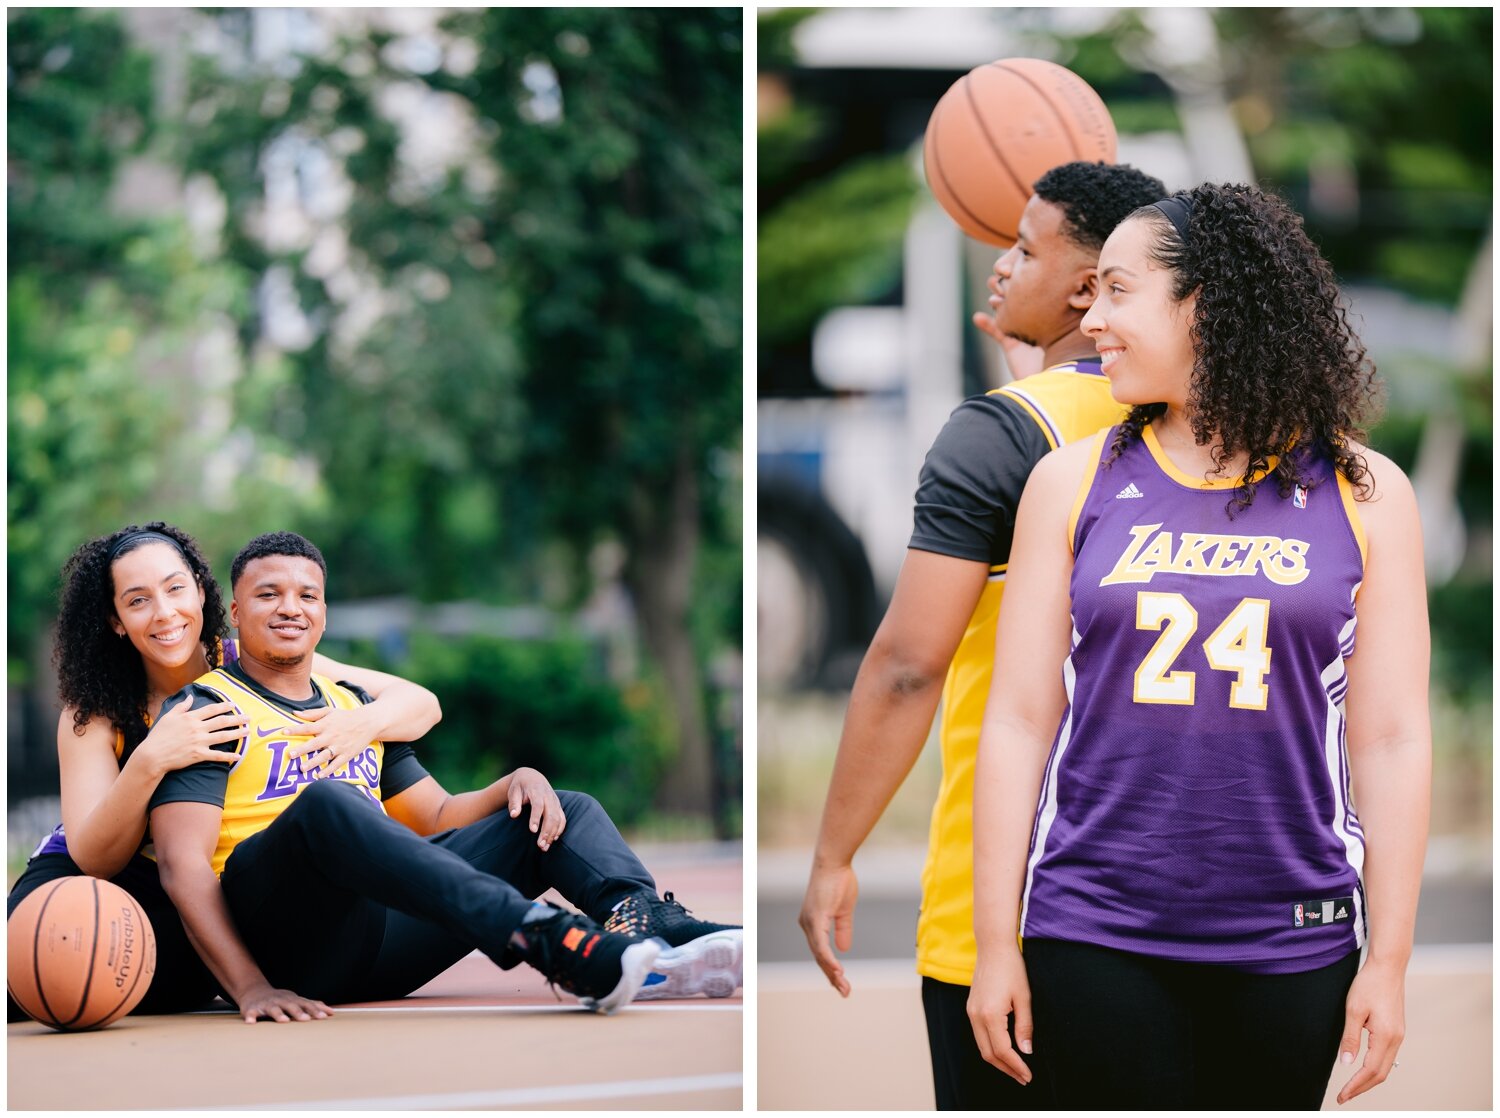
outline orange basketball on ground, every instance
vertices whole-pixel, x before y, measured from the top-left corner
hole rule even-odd
[[[1037,58],[1002,59],[976,68],[949,88],[932,112],[924,139],[924,166],[930,188],[941,206],[970,237],[1006,249],[1015,242],[1019,220],[1035,181],[1051,168],[1074,161],[1115,162],[1118,136],[1104,102],[1086,82],[1062,66]]]
[[[89,877],[70,877],[46,883],[24,898],[8,920],[8,986],[10,995],[25,1012],[48,1027],[68,1031],[102,1028],[129,1012],[145,996],[156,967],[155,935],[143,910],[127,892],[109,882]]]

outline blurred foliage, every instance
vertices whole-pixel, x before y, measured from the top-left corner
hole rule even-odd
[[[797,60],[793,36],[798,25],[819,10],[815,8],[789,7],[759,11],[757,15],[758,63],[761,73],[789,69],[796,65]]]
[[[1488,560],[1489,546],[1470,550],[1487,557],[1481,566],[1467,565],[1450,582],[1429,588],[1428,601],[1432,648],[1432,685],[1459,708],[1477,707],[1491,700],[1493,685],[1493,579]],[[1490,540],[1493,533],[1493,427],[1487,382],[1463,381],[1463,385],[1481,406],[1459,406],[1458,413],[1465,423],[1464,441],[1456,497],[1468,531]],[[1427,415],[1408,410],[1389,412],[1371,432],[1370,443],[1409,473],[1414,467]],[[1435,748],[1451,747],[1453,743],[1435,739]]]
[[[148,219],[123,215],[111,200],[122,172],[154,135],[150,58],[130,46],[115,14],[62,9],[27,9],[10,15],[8,377],[8,678],[13,685],[30,680],[35,638],[54,614],[58,570],[79,542],[130,522],[161,517],[188,525],[213,557],[243,543],[242,519],[284,515],[318,497],[282,467],[295,455],[275,434],[243,445],[254,411],[242,411],[234,425],[208,401],[212,389],[196,368],[195,347],[248,305],[248,288],[237,268],[195,259],[184,224],[171,217]],[[216,487],[199,485],[207,473],[222,480]]]
[[[796,181],[805,158],[827,132],[828,120],[815,104],[791,101],[789,92],[777,89],[778,104],[757,114],[758,176],[762,196],[780,199],[761,210],[757,249],[758,335],[771,346],[804,337],[823,314],[840,305],[870,301],[890,290],[900,277],[903,237],[922,190],[912,163],[904,154],[870,156],[833,169],[825,176],[783,195],[785,184]],[[762,75],[792,68],[796,62],[792,39],[796,27],[818,9],[795,8],[759,13],[757,27]]]
[[[741,15],[738,9],[456,9],[413,39],[378,12],[338,22],[309,12],[206,9],[153,25],[182,52],[165,67],[129,42],[117,13],[38,9],[11,14],[11,676],[46,624],[58,566],[80,539],[158,514],[183,522],[220,564],[251,532],[292,527],[316,539],[331,562],[330,595],[581,605],[601,578],[625,581],[651,667],[670,694],[681,773],[698,773],[696,811],[707,802],[702,664],[740,641],[738,471],[741,389]],[[144,167],[164,191],[145,219],[121,213],[121,184]],[[175,216],[189,195],[223,207],[210,231]],[[600,544],[624,550],[616,571],[591,569]],[[288,46],[267,52],[260,31],[279,20]]]
[[[419,760],[450,792],[482,787],[521,766],[539,769],[555,787],[588,792],[607,806],[614,821],[624,826],[640,820],[650,808],[656,787],[675,750],[671,716],[659,681],[639,680],[622,689],[608,679],[597,648],[581,638],[516,641],[482,637],[448,639],[418,633],[402,658],[384,658],[372,644],[354,643],[349,650],[351,658],[406,677],[434,691],[443,707],[443,721],[417,746]]]
[[[762,219],[759,233],[757,286],[759,294],[758,329],[762,338],[778,342],[810,330],[817,318],[835,306],[868,302],[892,287],[900,279],[903,239],[920,191],[909,160],[904,155],[862,160],[801,190]]]
[[[1454,304],[1460,295],[1474,251],[1490,220],[1492,176],[1492,8],[1381,8],[1213,8],[1226,93],[1235,105],[1258,174],[1270,179],[1305,215],[1310,232],[1344,277],[1365,276],[1423,298]],[[1172,128],[1170,88],[1148,69],[1150,32],[1135,9],[1123,9],[1083,36],[1056,32],[1045,21],[1029,21],[1031,33],[1104,94],[1122,134]],[[1161,106],[1154,120],[1141,111],[1144,103]]]

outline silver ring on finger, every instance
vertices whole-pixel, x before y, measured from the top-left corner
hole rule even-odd
[[[1392,1069],[1399,1068],[1399,1060],[1395,1060],[1397,1061],[1393,1061]]]

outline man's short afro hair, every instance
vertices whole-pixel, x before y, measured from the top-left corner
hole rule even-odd
[[[1164,199],[1169,194],[1161,181],[1130,166],[1097,162],[1072,162],[1051,169],[1034,183],[1034,192],[1044,200],[1059,206],[1064,211],[1063,232],[1073,243],[1097,252],[1117,226],[1136,209]]]
[[[272,556],[288,556],[310,559],[318,565],[326,580],[327,574],[327,564],[320,550],[304,537],[292,532],[283,531],[264,534],[252,539],[234,558],[231,569],[231,591],[235,587],[248,563],[257,559]]]

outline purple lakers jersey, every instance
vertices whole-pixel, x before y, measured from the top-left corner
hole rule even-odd
[[[1309,457],[1302,471],[1307,481],[1283,499],[1273,478],[1258,484],[1250,507],[1228,513],[1238,479],[1203,481],[1175,468],[1149,428],[1106,466],[1115,429],[1103,433],[1069,522],[1073,549],[1071,650],[1063,669],[1068,704],[1047,764],[1027,867],[1021,923],[1023,937],[1079,941],[1181,961],[1223,964],[1259,973],[1291,973],[1329,965],[1364,942],[1363,834],[1351,801],[1344,726],[1345,661],[1355,646],[1354,598],[1363,577],[1364,543],[1350,487],[1329,461]]]

